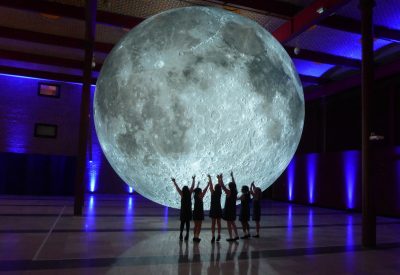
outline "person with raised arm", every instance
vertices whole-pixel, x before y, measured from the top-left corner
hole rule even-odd
[[[180,233],[179,240],[182,241],[183,239],[183,231],[185,224],[186,226],[186,232],[185,241],[187,241],[189,237],[190,223],[190,222],[192,218],[192,212],[191,193],[192,193],[195,186],[195,174],[192,178],[192,184],[190,190],[186,184],[181,190],[179,187],[176,182],[175,178],[171,178],[172,182],[174,185],[181,198],[180,215]]]
[[[232,180],[228,185],[229,188],[226,187],[223,182],[223,176],[221,173],[219,176],[219,183],[226,196],[225,204],[223,212],[223,219],[226,220],[229,234],[230,238],[227,239],[227,241],[235,241],[239,239],[235,222],[236,218],[236,210],[237,190],[235,180],[233,176],[233,172],[231,172],[231,178]],[[235,234],[233,238],[233,233]]]
[[[250,191],[248,186],[244,185],[241,189],[242,195],[237,199],[241,201],[241,207],[240,212],[239,219],[242,225],[244,236],[240,238],[242,239],[246,239],[250,238],[249,222],[250,218]]]
[[[221,219],[222,215],[221,202],[221,197],[222,193],[221,186],[219,183],[219,175],[217,175],[218,182],[214,187],[212,183],[211,176],[207,175],[208,179],[208,183],[210,187],[211,197],[211,202],[210,207],[209,216],[212,220],[212,237],[211,242],[214,243],[215,241],[219,242],[221,238],[220,236],[221,228]],[[215,225],[217,224],[218,236],[216,240],[215,238]]]
[[[209,184],[207,184],[203,191],[200,187],[199,189],[200,182],[199,181],[195,190],[194,188],[194,207],[193,212],[194,230],[194,234],[193,241],[195,242],[199,242],[202,240],[199,238],[202,224],[203,219],[204,221],[204,216],[203,199],[209,187]]]
[[[253,181],[251,184],[250,192],[253,198],[253,207],[252,220],[255,221],[256,225],[256,235],[253,235],[254,238],[259,238],[260,221],[261,213],[261,204],[262,192],[260,188],[255,186]]]

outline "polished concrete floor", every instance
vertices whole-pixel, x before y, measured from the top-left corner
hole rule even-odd
[[[400,274],[400,219],[378,217],[377,234],[378,245],[376,249],[363,249],[360,243],[361,225],[361,214],[348,212],[269,201],[263,201],[261,238],[228,243],[226,227],[223,223],[223,240],[219,243],[211,244],[210,220],[206,217],[201,234],[202,241],[198,244],[191,242],[179,242],[178,237],[179,216],[177,210],[160,206],[136,195],[128,196],[109,196],[93,195],[87,197],[83,217],[73,217],[73,198],[0,196],[0,274],[7,274],[207,274]]]

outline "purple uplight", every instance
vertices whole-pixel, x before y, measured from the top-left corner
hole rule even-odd
[[[89,146],[91,146],[91,154],[90,156],[88,151],[87,153],[88,155],[87,160],[88,158],[87,165],[87,170],[89,182],[89,184],[88,188],[90,192],[95,192],[97,188],[98,175],[99,173],[102,161],[102,155],[101,150],[94,127],[93,115],[91,115],[91,142]],[[91,100],[93,100],[94,93],[95,91],[95,87],[91,87]],[[93,113],[92,109],[90,113]],[[93,106],[93,104],[90,105]]]
[[[287,173],[288,179],[288,197],[289,201],[292,201],[293,199],[293,189],[295,173],[295,159],[293,158],[291,162],[289,164]]]
[[[307,156],[307,180],[308,184],[309,202],[310,204],[314,203],[314,192],[316,176],[317,164],[317,154],[310,154],[308,155]]]
[[[133,192],[133,188],[129,186],[128,185],[128,190],[129,194],[132,194]]]
[[[354,200],[355,186],[359,161],[359,152],[357,151],[347,151],[343,153],[344,161],[344,167],[345,185],[347,197],[347,200],[346,205],[348,209],[353,209],[355,206]]]

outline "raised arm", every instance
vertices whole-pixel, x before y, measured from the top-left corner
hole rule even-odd
[[[232,182],[236,184],[233,174],[232,170],[230,174],[231,176]]]
[[[192,178],[192,184],[190,190],[189,190],[191,194],[193,192],[195,185],[195,175],[193,175]]]
[[[224,185],[223,180],[223,176],[221,173],[219,176],[219,182],[218,182],[222,189],[223,189],[227,196],[230,196],[230,190]]]
[[[176,189],[180,196],[182,196],[182,191],[177,184],[175,178],[171,178],[172,181]]]
[[[253,181],[250,186],[250,192],[253,197],[255,194],[255,188],[254,181]]]
[[[208,185],[203,189],[201,196],[203,198],[205,195],[210,185],[210,183],[206,184]]]
[[[210,192],[213,193],[214,192],[214,188],[212,182],[211,176],[209,175],[207,175],[208,179],[208,184],[210,188]]]

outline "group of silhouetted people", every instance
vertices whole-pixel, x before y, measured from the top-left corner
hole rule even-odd
[[[252,236],[259,239],[261,209],[260,202],[262,195],[261,189],[255,186],[253,181],[250,187],[244,185],[241,190],[242,194],[238,197],[238,193],[235,180],[231,171],[231,182],[229,182],[228,187],[225,186],[222,174],[217,175],[218,184],[213,185],[211,176],[207,174],[208,180],[208,184],[203,190],[199,188],[200,182],[195,186],[195,176],[192,177],[192,187],[184,186],[181,190],[176,182],[175,178],[172,178],[172,181],[181,198],[180,219],[180,232],[179,239],[187,241],[189,237],[190,221],[194,221],[193,242],[200,242],[200,234],[202,223],[204,219],[204,214],[203,199],[209,187],[211,194],[211,203],[209,212],[209,216],[212,220],[212,237],[211,242],[220,241],[221,237],[221,218],[226,221],[229,234],[227,241],[235,241],[239,239],[236,224],[236,201],[241,200],[241,206],[239,218],[242,225],[244,234],[240,239],[246,239],[250,238],[250,228],[249,224],[250,216],[250,207],[251,195],[253,198],[253,213],[252,217],[256,225],[256,235]],[[225,204],[223,210],[221,207],[221,200],[222,190],[226,195]],[[194,206],[192,211],[192,193],[194,193]],[[215,228],[217,224],[218,235],[215,239]],[[183,238],[183,231],[186,225],[186,234]]]

